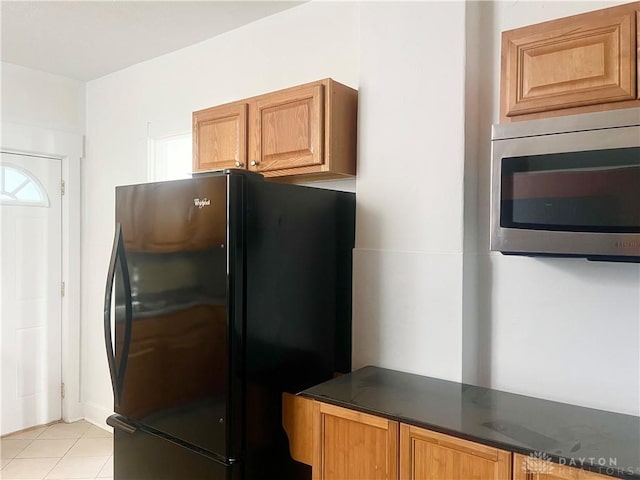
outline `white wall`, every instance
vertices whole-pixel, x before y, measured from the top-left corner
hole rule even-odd
[[[468,110],[476,112],[479,134],[467,152],[466,163],[478,172],[478,186],[468,185],[468,208],[477,192],[477,223],[466,222],[470,231],[478,229],[465,254],[465,272],[469,270],[469,278],[465,278],[465,304],[468,308],[465,318],[476,313],[476,334],[467,340],[473,346],[466,351],[473,354],[465,358],[465,372],[480,383],[495,388],[593,407],[639,415],[640,409],[640,266],[635,264],[595,263],[574,259],[537,259],[489,254],[489,198],[490,124],[499,121],[499,95],[500,32],[530,24],[614,5],[621,2],[563,2],[481,2],[475,6],[476,39],[468,45],[467,57],[480,58],[475,84],[467,84]]]
[[[90,82],[87,86],[87,122],[88,150],[85,177],[83,336],[83,396],[89,418],[101,421],[111,409],[111,394],[104,355],[100,322],[104,281],[113,230],[114,185],[146,181],[146,138],[189,131],[191,111],[328,76],[359,89],[359,172],[357,182],[345,182],[344,188],[356,187],[358,198],[356,245],[354,260],[354,368],[367,363],[451,379],[472,381],[497,388],[601,408],[638,414],[640,268],[636,265],[594,264],[579,260],[538,260],[488,254],[488,177],[490,124],[497,120],[500,30],[601,7],[602,3],[556,2],[489,2],[419,2],[307,3],[211,40]]]
[[[359,159],[357,185],[357,223],[354,259],[354,331],[353,352],[354,368],[370,364],[456,380],[461,380],[463,193],[462,177],[464,158],[464,29],[465,7],[463,2],[368,2],[361,5],[361,34],[359,98]]]
[[[7,122],[72,133],[83,134],[85,127],[85,83],[64,77],[43,72],[8,63],[2,62],[1,67],[1,109],[2,123]]]
[[[114,186],[146,181],[147,166],[146,159],[147,135],[158,136],[191,131],[191,111],[303,83],[329,77],[351,86],[357,86],[359,66],[358,55],[358,6],[354,4],[313,3],[303,5],[264,19],[205,42],[90,82],[87,86],[87,154],[84,180],[86,185],[83,248],[83,271],[85,288],[83,298],[83,350],[86,361],[83,367],[83,395],[87,416],[95,421],[102,421],[111,410],[112,398],[103,346],[101,320],[105,278],[114,227]],[[354,182],[350,180],[345,186],[353,188]]]

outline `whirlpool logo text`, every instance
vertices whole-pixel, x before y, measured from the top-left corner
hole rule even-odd
[[[208,198],[201,199],[197,198],[195,198],[194,201],[194,205],[201,209],[202,208],[206,206],[210,206],[211,202]]]

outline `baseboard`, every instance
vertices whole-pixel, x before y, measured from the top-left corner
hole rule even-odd
[[[106,418],[114,413],[111,408],[106,408],[103,406],[97,405],[90,402],[84,402],[84,419],[89,422],[95,425],[104,429],[111,430],[111,427],[106,424]]]

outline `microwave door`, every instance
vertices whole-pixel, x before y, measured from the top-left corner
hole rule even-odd
[[[501,226],[537,230],[603,233],[636,233],[640,228],[640,148],[627,148],[503,158],[502,162],[501,183]]]
[[[640,127],[623,127],[605,130],[595,130],[493,141],[491,204],[491,250],[507,253],[534,255],[555,255],[631,261],[640,254]]]

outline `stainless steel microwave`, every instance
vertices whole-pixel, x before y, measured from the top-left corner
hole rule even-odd
[[[640,262],[640,108],[612,111],[495,125],[492,130],[491,223],[490,249],[507,254],[581,257],[596,260]]]

